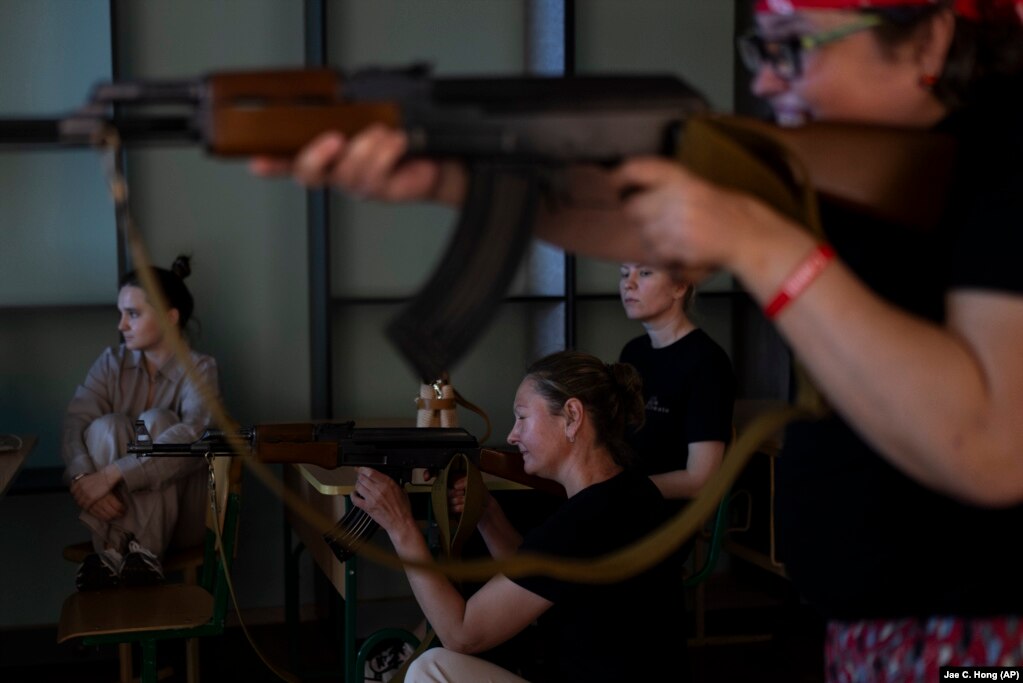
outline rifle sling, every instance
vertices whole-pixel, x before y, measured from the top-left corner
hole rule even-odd
[[[442,544],[442,551],[445,558],[460,558],[463,545],[475,530],[483,511],[485,485],[479,470],[463,453],[453,458],[435,480],[431,492],[432,508]],[[462,513],[459,517],[452,533],[448,491],[453,479],[461,474],[466,475],[465,501]],[[418,646],[390,680],[394,683],[402,683],[408,668],[414,659],[432,646],[437,634],[429,627],[427,632]]]
[[[456,400],[453,398],[436,398],[432,399],[428,398],[417,397],[414,401],[418,410],[429,410],[433,411],[446,410],[453,410],[456,406]]]
[[[555,481],[526,473],[523,467],[522,456],[516,451],[503,451],[494,449],[480,448],[479,469],[483,472],[562,498],[566,496],[565,488]]]
[[[810,173],[796,156],[776,138],[743,126],[741,120],[710,117],[696,117],[688,123],[677,152],[678,161],[696,174],[711,182],[755,196],[789,218],[807,227],[819,236],[821,235],[816,200],[810,180]]]
[[[456,402],[470,411],[476,414],[484,421],[485,429],[484,435],[478,438],[480,443],[486,442],[490,435],[492,430],[491,423],[487,414],[483,409],[464,398],[456,388],[454,392]]]

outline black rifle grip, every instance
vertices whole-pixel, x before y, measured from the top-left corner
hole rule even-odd
[[[433,382],[461,358],[489,323],[517,270],[531,236],[539,195],[539,169],[531,164],[478,161],[471,164],[468,195],[453,236],[441,261],[426,284],[389,325],[387,335],[422,379]]]

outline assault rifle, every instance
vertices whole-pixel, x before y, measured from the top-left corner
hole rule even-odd
[[[702,97],[687,84],[672,76],[626,76],[433,78],[426,66],[416,65],[405,69],[369,69],[346,75],[329,69],[217,72],[196,80],[110,82],[96,84],[85,107],[60,119],[0,121],[0,141],[25,146],[81,146],[95,144],[106,129],[116,129],[123,143],[201,143],[211,154],[228,157],[260,155],[291,156],[319,133],[334,129],[350,135],[376,123],[408,131],[411,155],[460,158],[468,161],[470,182],[467,201],[446,255],[422,290],[390,324],[388,336],[425,382],[441,377],[463,355],[490,321],[527,248],[539,197],[557,184],[550,171],[565,164],[582,162],[611,163],[636,154],[671,154],[687,114],[708,109]]]
[[[702,95],[680,79],[662,75],[436,78],[422,65],[401,69],[368,69],[347,75],[328,69],[216,72],[195,80],[129,81],[97,84],[84,108],[58,119],[0,120],[0,145],[31,146],[91,146],[112,128],[124,143],[202,143],[211,154],[229,157],[260,155],[290,156],[319,133],[334,129],[350,135],[376,123],[406,130],[412,155],[461,158],[470,170],[467,199],[449,247],[428,282],[390,324],[386,334],[425,382],[434,381],[460,359],[490,321],[525,252],[540,197],[557,197],[560,167],[579,163],[611,164],[633,155],[676,155],[680,142],[695,138],[692,124],[709,119],[725,120],[728,140],[724,146],[678,158],[713,181],[753,192],[776,207],[775,193],[749,189],[747,165],[720,151],[740,148],[766,161],[766,172],[787,195],[792,186],[808,186],[858,208],[867,207],[900,224],[932,226],[939,214],[952,160],[950,144],[924,132],[820,123],[795,130],[710,113]],[[616,235],[611,247],[588,235],[558,235],[556,241],[567,250],[635,261],[643,252],[635,235]],[[776,151],[776,144],[793,151],[809,171],[793,171],[789,157]]]
[[[196,441],[189,443],[154,443],[143,420],[135,422],[135,438],[128,446],[128,452],[140,457],[191,457],[249,455],[264,463],[314,464],[327,469],[342,467],[371,467],[387,474],[401,484],[412,483],[415,470],[428,470],[433,476],[441,471],[459,454],[484,471],[554,493],[561,487],[548,480],[526,474],[515,455],[480,447],[475,437],[462,428],[359,428],[352,422],[264,424],[241,428],[234,435],[215,429],[207,429]],[[324,539],[340,561],[345,562],[379,527],[362,509],[353,506],[332,529],[324,534]]]

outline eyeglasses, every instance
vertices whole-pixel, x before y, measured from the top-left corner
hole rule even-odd
[[[754,30],[749,32],[738,38],[737,45],[740,56],[745,66],[751,71],[755,73],[766,64],[771,66],[780,78],[791,80],[802,75],[802,54],[882,23],[881,18],[873,14],[865,14],[858,20],[846,25],[811,35],[797,36],[774,40],[767,39]]]

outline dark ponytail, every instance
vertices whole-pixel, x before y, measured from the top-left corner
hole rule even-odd
[[[178,326],[183,330],[192,317],[194,306],[194,300],[183,280],[191,274],[190,256],[180,254],[174,261],[170,270],[153,266],[150,272],[159,285],[169,308],[177,309],[179,313]],[[128,286],[144,288],[138,270],[133,270],[122,277],[119,283],[119,289]]]

